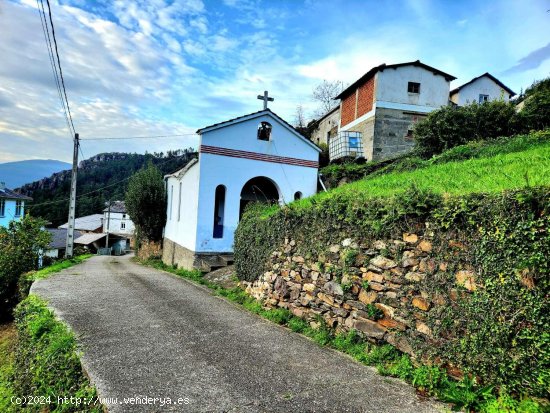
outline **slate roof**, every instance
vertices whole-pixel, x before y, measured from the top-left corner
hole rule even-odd
[[[46,229],[52,236],[52,240],[49,245],[49,249],[62,249],[66,247],[67,229],[51,228]],[[79,237],[83,234],[79,231],[75,230],[74,233],[74,239]]]
[[[111,206],[110,211],[116,213],[121,213],[125,214],[126,212],[125,201],[113,201],[111,204]],[[102,211],[107,212],[108,212],[109,208],[107,207]]]
[[[0,198],[7,199],[25,200],[32,201],[32,198],[15,192],[14,191],[4,187],[3,189],[0,189]]]
[[[464,87],[470,84],[483,77],[487,77],[494,81],[498,85],[509,93],[511,97],[516,95],[516,93],[491,74],[487,72],[475,78],[474,78],[468,82],[452,90],[451,89],[450,95],[452,95],[458,92]]]
[[[363,83],[369,79],[373,76],[378,72],[387,69],[395,69],[399,67],[408,66],[412,66],[421,67],[434,73],[434,74],[443,76],[446,80],[451,81],[457,78],[440,70],[420,62],[420,60],[415,61],[388,65],[382,64],[371,69],[356,81],[345,89],[337,96],[333,99],[341,99],[349,95],[353,91],[355,90],[358,85]]]
[[[291,130],[296,136],[315,149],[319,152],[321,152],[320,148],[304,136],[299,132],[290,124],[268,108],[262,110],[245,115],[240,116],[229,120],[217,123],[198,129],[196,133],[199,134],[215,129],[226,126],[257,117],[263,114],[269,114],[278,120]]]
[[[75,219],[75,230],[89,231],[93,231],[98,229],[102,227],[103,214],[94,214],[92,215],[86,216]],[[60,229],[68,229],[68,222],[58,227]]]

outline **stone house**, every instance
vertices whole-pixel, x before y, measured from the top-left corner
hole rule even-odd
[[[412,149],[414,145],[412,131],[414,124],[423,118],[430,112],[448,104],[449,98],[450,83],[455,77],[440,70],[418,61],[388,65],[383,64],[373,68],[334,98],[340,100],[340,118],[338,134],[329,144],[331,161],[351,155],[362,156],[368,161],[384,159],[405,153]]]
[[[505,85],[499,80],[487,72],[454,89],[450,93],[450,99],[453,104],[461,106],[473,103],[482,103],[487,101],[500,100],[507,102],[515,95],[515,92]]]
[[[331,138],[337,136],[340,119],[340,108],[337,104],[333,109],[329,111],[323,116],[319,119],[315,121],[315,124],[310,138],[312,142],[318,145],[322,143],[327,144]]]

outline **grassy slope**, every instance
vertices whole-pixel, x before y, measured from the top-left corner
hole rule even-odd
[[[10,398],[14,395],[12,386],[10,383],[14,368],[15,347],[17,339],[17,335],[15,325],[14,323],[0,325],[0,411],[7,412],[13,410]]]
[[[499,192],[503,190],[519,188],[527,186],[550,185],[550,140],[525,145],[519,144],[515,141],[500,148],[496,145],[489,145],[475,152],[475,158],[441,163],[445,158],[445,154],[412,171],[394,172],[372,176],[291,204],[296,207],[307,207],[318,200],[338,194],[346,194],[352,196],[359,194],[366,197],[389,196],[405,190],[412,185],[438,193],[457,195],[479,192]],[[452,152],[456,153],[460,150],[455,148]]]

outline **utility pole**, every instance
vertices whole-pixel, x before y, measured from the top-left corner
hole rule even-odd
[[[65,258],[72,258],[73,254],[74,238],[75,213],[76,199],[77,170],[78,165],[79,133],[75,133],[74,141],[73,162],[72,169],[71,186],[68,223],[68,229],[67,234],[66,247]]]
[[[108,205],[107,219],[106,238],[106,243],[105,248],[108,248],[109,242],[109,238],[110,220],[111,200],[110,199],[108,202]]]

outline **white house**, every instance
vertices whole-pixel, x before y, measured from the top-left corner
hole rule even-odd
[[[226,255],[233,252],[234,233],[246,204],[253,201],[286,203],[315,194],[317,189],[319,148],[301,135],[290,125],[269,109],[264,110],[203,128],[197,131],[200,136],[199,158],[191,161],[182,169],[165,177],[168,197],[167,214],[163,248],[163,260],[166,264],[189,268],[199,268],[206,270],[221,264]]]
[[[7,188],[6,187],[4,182],[0,182],[0,226],[7,227],[11,221],[15,220],[16,221],[20,220],[24,215],[25,205],[25,201],[32,201],[32,198],[15,192]]]
[[[500,100],[507,102],[516,94],[513,91],[496,78],[489,73],[485,73],[454,89],[450,93],[450,100],[456,105],[461,106],[473,103],[482,103],[487,101]]]
[[[124,201],[115,201],[103,210],[103,232],[106,233],[108,232],[120,235],[125,235],[129,237],[133,236],[135,227],[133,222],[127,213]]]

